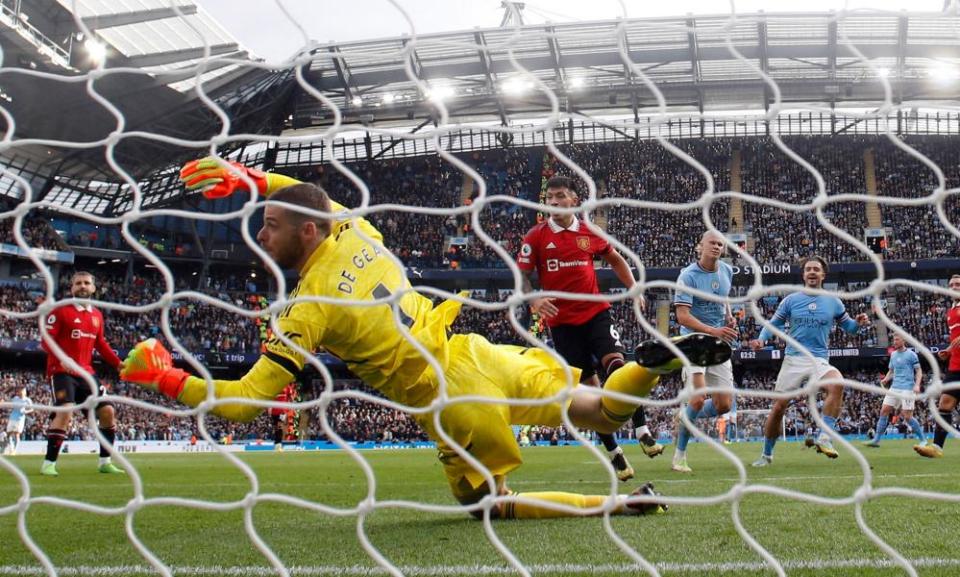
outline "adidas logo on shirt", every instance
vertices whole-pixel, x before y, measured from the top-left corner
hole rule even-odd
[[[548,243],[545,248],[548,249],[555,249],[556,247],[556,246],[552,241]]]

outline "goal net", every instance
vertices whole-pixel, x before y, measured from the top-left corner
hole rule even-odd
[[[1,2],[0,299],[0,418],[8,418],[22,387],[35,399],[18,456],[0,455],[0,574],[322,575],[645,574],[954,574],[960,561],[941,521],[958,511],[950,442],[944,459],[921,459],[906,441],[888,437],[874,454],[855,440],[876,425],[884,395],[911,402],[927,442],[938,426],[959,434],[936,405],[950,386],[936,354],[949,344],[950,277],[958,269],[959,18],[952,6],[923,13],[865,10],[644,18],[631,3],[616,20],[566,22],[553,6],[506,2],[502,27],[422,34],[414,2],[385,2],[363,18],[392,18],[409,25],[402,37],[321,45],[312,39],[307,18],[283,2],[258,4],[264,35],[277,17],[303,47],[285,60],[257,60],[202,8],[189,0],[139,1],[109,14],[89,0],[47,2]],[[413,294],[462,304],[449,333],[478,334],[494,343],[536,348],[560,363],[544,320],[529,308],[540,297],[610,303],[616,338],[628,352],[650,338],[671,347],[680,325],[673,305],[681,269],[697,261],[707,231],[723,235],[732,288],[683,286],[700,303],[721,303],[737,333],[732,362],[738,410],[721,443],[711,418],[689,422],[685,409],[699,398],[691,381],[667,375],[648,397],[636,398],[666,454],[647,460],[630,422],[617,434],[640,484],[619,483],[604,447],[576,428],[566,402],[584,394],[564,362],[559,392],[540,398],[492,397],[482,390],[466,399],[478,407],[501,406],[515,419],[520,467],[509,474],[509,488],[523,494],[563,491],[605,496],[587,519],[509,522],[494,517],[532,501],[504,492],[463,505],[449,494],[442,463],[459,458],[478,471],[489,491],[497,482],[472,443],[457,444],[440,417],[465,404],[458,377],[444,370],[449,360],[413,335],[405,307]],[[177,175],[185,162],[205,156],[321,185],[347,211],[337,216],[369,241],[374,227],[409,285],[365,299],[309,295],[261,248],[265,201],[256,194],[256,174],[242,173],[236,194],[215,201],[185,190]],[[81,379],[94,393],[76,413],[59,478],[38,475],[48,421],[61,412],[35,359],[47,317],[60,306],[88,304],[105,313],[106,338],[122,353],[149,337],[165,342],[181,368],[208,381],[207,397],[193,408],[122,380],[98,366],[99,381]],[[340,350],[299,350],[311,371],[281,398],[215,398],[214,379],[237,379],[276,342],[298,350],[300,336],[281,332],[279,321],[293,304],[357,308],[389,306],[393,325],[355,328],[403,336],[402,345],[427,370],[437,375],[434,396],[409,404],[346,372],[363,364]],[[614,267],[597,260],[600,295],[530,290],[517,263],[527,230],[548,218],[575,213],[583,226],[622,255],[638,284],[625,291]],[[816,254],[829,264],[824,285],[809,294],[839,297],[851,319],[865,314],[870,326],[831,329],[826,351],[815,351],[769,321],[786,296],[805,288],[798,262]],[[782,442],[770,467],[756,468],[770,405],[790,398],[780,442],[823,432],[841,456],[835,462]],[[923,391],[890,392],[880,386],[896,336],[918,355]],[[803,359],[826,354],[843,379],[810,380],[792,391],[776,387],[780,366],[795,349]],[[119,439],[109,453],[126,477],[92,476],[94,455],[106,440],[95,416],[101,400],[116,405]],[[652,480],[670,511],[638,519],[614,515],[633,488]],[[569,176],[579,192],[578,209],[551,207],[544,186],[551,176]],[[670,471],[677,422],[691,426],[690,477]],[[92,299],[72,298],[67,281],[74,270],[94,271],[101,286]],[[214,410],[256,406],[251,424],[221,419]],[[521,418],[560,405],[559,423],[523,422]],[[709,380],[706,393],[722,398],[730,390]],[[828,394],[839,383],[846,392],[836,406]],[[773,332],[770,341],[755,347],[762,328]],[[52,354],[80,373],[61,349]],[[202,455],[152,455],[167,449]]]
[[[731,420],[736,425],[736,430],[728,434],[728,439],[735,441],[761,441],[765,436],[765,423],[770,413],[770,409],[753,409],[737,411],[736,418]],[[795,441],[797,434],[797,426],[800,425],[801,436],[806,429],[805,423],[799,422],[787,416],[782,424],[780,433],[784,439],[790,440],[791,436]],[[792,435],[787,433],[788,421],[790,421]]]

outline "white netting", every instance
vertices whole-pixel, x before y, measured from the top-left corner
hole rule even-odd
[[[703,183],[697,196],[673,203],[621,196],[600,196],[593,176],[553,141],[569,121],[597,120],[569,110],[545,77],[525,70],[515,54],[534,45],[549,46],[556,34],[549,28],[508,27],[479,44],[440,37],[421,38],[402,5],[391,2],[395,17],[407,19],[410,33],[389,52],[359,55],[359,64],[375,68],[378,62],[402,61],[413,90],[427,95],[432,87],[417,73],[419,56],[432,50],[505,55],[511,78],[548,100],[551,111],[526,125],[489,125],[477,128],[478,133],[513,136],[518,142],[536,134],[558,165],[587,185],[582,205],[583,214],[633,209],[637,217],[700,211],[704,229],[725,232],[728,224],[715,222],[710,209],[730,203],[813,216],[821,229],[874,265],[875,279],[858,290],[821,292],[848,300],[881,299],[901,289],[954,297],[945,287],[903,278],[888,278],[880,258],[858,237],[836,225],[827,214],[844,203],[910,207],[934,207],[941,226],[958,239],[960,232],[948,216],[952,194],[941,167],[894,132],[889,120],[900,112],[926,108],[950,115],[960,111],[954,102],[896,101],[887,76],[848,34],[846,22],[857,14],[838,11],[831,18],[846,63],[862,63],[884,95],[870,111],[845,110],[842,118],[875,123],[890,145],[929,170],[934,184],[928,195],[900,197],[850,192],[829,195],[824,174],[779,138],[779,118],[788,110],[837,118],[833,107],[783,103],[778,83],[753,54],[745,57],[739,43],[744,29],[755,29],[765,16],[733,14],[708,31],[666,21],[637,22],[624,19],[610,26],[617,39],[620,61],[613,64],[658,101],[655,112],[637,120],[602,120],[603,126],[650,136]],[[181,209],[145,208],[142,186],[115,157],[114,150],[127,140],[163,143],[206,155],[237,143],[295,146],[322,143],[327,151],[334,151],[346,135],[358,131],[421,144],[474,183],[477,193],[471,204],[455,208],[371,203],[371,193],[364,179],[328,152],[329,169],[340,172],[360,195],[349,215],[359,217],[380,213],[469,216],[473,234],[509,267],[514,280],[512,295],[501,301],[464,297],[420,284],[415,288],[424,295],[456,299],[482,311],[509,311],[512,328],[530,345],[545,347],[520,323],[520,311],[535,296],[572,296],[566,293],[522,293],[521,275],[512,255],[489,232],[481,214],[499,204],[561,214],[514,195],[493,193],[475,166],[446,150],[453,134],[462,128],[451,123],[448,107],[440,97],[434,101],[435,124],[413,133],[405,129],[344,125],[337,101],[306,78],[314,63],[329,63],[340,57],[335,51],[304,51],[282,65],[293,69],[297,87],[334,121],[319,133],[285,135],[233,134],[233,119],[196,83],[193,90],[220,122],[219,130],[200,140],[186,140],[129,126],[121,109],[98,91],[98,83],[115,75],[147,75],[140,68],[97,68],[85,74],[69,76],[6,66],[0,70],[9,83],[22,76],[78,84],[115,119],[115,128],[105,138],[83,142],[33,138],[17,132],[17,118],[0,105],[6,128],[0,151],[6,156],[43,147],[82,150],[103,147],[109,172],[126,186],[120,196],[129,206],[116,218],[41,200],[37,185],[8,167],[2,177],[15,181],[17,204],[0,216],[11,220],[14,239],[43,277],[46,295],[33,311],[2,310],[5,319],[40,325],[53,308],[77,300],[57,298],[51,271],[22,235],[29,212],[50,207],[68,216],[105,226],[120,226],[127,245],[147,260],[163,277],[162,297],[140,306],[97,300],[93,304],[105,310],[143,314],[160,310],[163,336],[189,363],[193,373],[210,380],[212,375],[170,329],[171,308],[180,300],[202,303],[254,321],[261,313],[195,290],[179,290],[169,266],[135,237],[130,227],[145,218],[164,215],[217,223],[240,219],[244,241],[274,276],[277,288],[268,310],[274,331],[278,313],[290,304],[287,280],[250,235],[250,221],[263,206],[254,193],[238,211],[214,214]],[[665,137],[673,120],[662,91],[670,86],[651,81],[651,71],[630,59],[638,40],[628,38],[628,30],[666,44],[698,35],[711,50],[726,50],[736,58],[729,79],[762,78],[770,99],[763,121],[774,146],[814,182],[811,196],[794,201],[717,188],[710,168]],[[211,397],[195,409],[171,410],[129,396],[110,396],[115,403],[178,416],[196,416],[201,435],[249,480],[250,490],[242,500],[223,503],[146,495],[139,471],[120,452],[113,455],[129,473],[135,496],[121,508],[98,507],[76,499],[32,496],[31,479],[11,461],[0,457],[0,466],[20,483],[20,499],[0,509],[0,516],[16,516],[18,535],[50,576],[58,573],[45,552],[31,538],[28,509],[44,504],[124,518],[128,538],[151,568],[163,575],[172,575],[170,568],[143,543],[134,528],[134,517],[146,508],[172,505],[212,511],[243,510],[245,534],[280,576],[291,572],[260,535],[253,521],[253,509],[261,503],[282,503],[321,514],[356,518],[357,537],[372,560],[391,575],[404,572],[379,551],[365,531],[365,519],[375,511],[394,508],[463,515],[469,508],[379,499],[376,475],[365,457],[343,440],[325,418],[328,405],[348,397],[418,415],[432,411],[440,437],[476,468],[487,470],[443,432],[437,410],[451,404],[443,377],[438,396],[429,407],[414,409],[359,391],[334,391],[332,376],[322,361],[277,331],[284,343],[304,354],[326,382],[326,390],[318,399],[293,407],[321,410],[323,431],[360,466],[368,486],[366,497],[347,509],[264,491],[252,467],[218,446],[207,433],[205,414],[226,401]],[[859,465],[863,482],[847,496],[832,498],[750,481],[742,459],[698,429],[695,436],[724,457],[736,471],[737,482],[721,493],[704,497],[673,491],[663,500],[678,507],[728,503],[732,522],[741,539],[779,576],[795,565],[782,562],[767,551],[741,521],[740,502],[751,495],[767,494],[812,504],[854,506],[858,528],[890,558],[871,567],[897,566],[914,576],[920,566],[950,565],[949,560],[917,560],[883,541],[865,521],[861,508],[870,499],[902,495],[957,503],[960,495],[894,487],[875,489],[870,464],[846,439],[832,432],[831,437]],[[632,292],[578,298],[628,303],[641,329],[672,346],[630,300],[644,292],[676,289],[675,281],[648,281],[637,246],[625,243],[614,230],[595,229],[635,266],[640,280]],[[691,290],[697,297],[740,305],[764,327],[770,314],[757,304],[766,296],[797,290],[794,284],[764,285],[762,263],[732,242],[729,247],[753,272],[749,289],[727,299]],[[651,576],[661,572],[615,531],[608,514],[619,503],[617,479],[608,465],[610,499],[603,504],[605,533],[629,558]],[[180,32],[194,35],[207,51],[189,70],[197,79],[212,66],[227,64],[270,70],[277,64],[211,57],[211,42],[183,15]],[[532,572],[503,541],[489,515],[493,505],[517,499],[500,497],[481,500],[485,534],[513,571],[526,576]],[[943,374],[927,343],[908,335],[908,340],[929,364],[933,375],[921,398],[939,424],[958,432],[938,415],[934,405],[943,389]],[[302,296],[295,301],[336,302],[345,306],[392,306],[397,329],[410,336],[400,317],[399,294],[363,303]],[[806,399],[816,427],[825,428],[815,397],[824,383],[814,383],[791,395]],[[672,398],[644,400],[650,407],[677,407],[691,399],[689,386]],[[567,372],[568,387],[558,398],[510,401],[514,404],[542,404],[569,399],[575,390]],[[776,399],[785,395],[757,389],[740,389],[740,398]],[[846,387],[879,395],[886,393],[873,383],[846,380]],[[888,328],[898,328],[879,305],[874,321]],[[231,405],[277,406],[272,401],[230,400]],[[92,397],[85,403],[91,431],[97,431],[91,411],[99,399]],[[742,121],[741,115],[710,114],[712,120]],[[534,571],[563,573],[563,566],[537,566]],[[570,436],[582,439],[565,413],[564,420]],[[88,37],[94,34],[79,17],[75,23]],[[605,455],[590,445],[597,462],[607,463]],[[312,43],[294,18],[289,20],[302,31],[304,47]],[[439,362],[427,354],[430,365],[442,376]],[[699,570],[735,570],[739,567],[703,567]],[[694,246],[696,237],[673,239]],[[481,570],[454,566],[453,573]],[[797,346],[788,336],[774,329],[780,338]],[[955,14],[938,15],[956,24]],[[280,1],[270,8],[285,11]]]

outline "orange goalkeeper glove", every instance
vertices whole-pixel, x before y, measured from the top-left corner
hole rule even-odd
[[[237,162],[227,162],[232,169],[226,167],[214,157],[206,157],[201,159],[190,161],[182,167],[179,177],[188,190],[200,190],[205,197],[209,199],[228,197],[238,190],[248,190],[246,182],[241,178],[241,174],[249,178],[253,183],[260,196],[266,196],[281,188],[299,183],[300,181],[279,174],[269,173],[254,169]]]
[[[157,339],[151,338],[137,344],[128,354],[124,362],[120,377],[124,380],[148,387],[172,398],[177,399],[182,391],[185,381],[190,375],[184,370],[174,367],[170,353]]]

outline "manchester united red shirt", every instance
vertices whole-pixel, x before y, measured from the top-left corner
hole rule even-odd
[[[611,247],[606,241],[595,234],[576,217],[569,228],[563,228],[550,218],[532,228],[525,237],[517,260],[520,269],[526,271],[537,270],[541,289],[588,294],[600,294],[593,262],[594,258],[609,253]],[[559,310],[558,316],[546,320],[549,326],[584,324],[600,312],[610,308],[610,303],[560,299],[555,302]]]
[[[960,303],[955,303],[947,310],[947,321],[951,343],[960,336]],[[951,372],[960,372],[960,347],[953,349],[949,360],[948,369]]]
[[[88,373],[95,374],[92,364],[92,359],[94,348],[112,366],[118,369],[122,362],[104,338],[104,320],[100,311],[89,305],[70,304],[59,307],[49,314],[45,324],[46,330],[62,350]],[[62,373],[72,373],[48,347],[41,339],[42,348],[47,352],[47,377]]]

